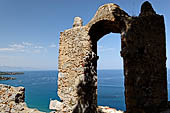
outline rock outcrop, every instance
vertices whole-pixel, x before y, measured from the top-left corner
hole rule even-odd
[[[97,113],[125,113],[123,111],[117,110],[116,109],[105,106],[98,106],[97,111]]]
[[[0,70],[0,75],[17,75],[24,74],[24,72],[1,72]]]
[[[0,80],[15,80],[17,78],[12,77],[8,77],[2,76],[0,74]]]
[[[34,109],[28,108],[26,104],[24,98],[25,100],[25,88],[23,87],[15,87],[7,85],[1,84],[0,85],[0,113],[44,113],[37,110],[38,109]]]
[[[44,112],[39,111],[36,109],[32,109],[27,107],[26,103],[24,102],[25,96],[25,88],[23,87],[15,87],[7,85],[1,84],[0,85],[0,113],[46,113]],[[68,112],[63,112],[59,111],[62,109],[59,109],[63,106],[61,102],[59,102],[56,100],[51,100],[49,107],[52,110],[56,110],[49,113],[66,113]],[[104,106],[98,106],[97,109],[97,113],[124,113],[124,112],[119,110],[119,111],[113,108],[111,108]],[[170,113],[170,111],[169,109],[160,113]]]
[[[49,109],[54,110],[56,110],[49,113],[62,113],[60,112],[63,105],[62,103],[56,100],[51,100],[50,102]],[[125,113],[123,111],[117,110],[116,109],[105,106],[98,106],[97,109],[97,113]]]

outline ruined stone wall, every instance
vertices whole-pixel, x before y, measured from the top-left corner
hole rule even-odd
[[[149,2],[145,2],[142,6],[140,16],[136,17],[131,17],[125,12],[117,5],[113,4],[106,4],[100,7],[96,13],[94,17],[87,25],[83,26],[81,18],[76,17],[73,24],[73,28],[64,31],[60,33],[59,63],[58,72],[59,70],[58,79],[58,94],[62,102],[58,102],[60,106],[56,110],[61,113],[65,112],[68,113],[97,113],[97,61],[98,57],[97,54],[97,41],[103,36],[111,32],[114,33],[121,33],[121,55],[123,59],[124,63],[125,89],[125,94],[127,113],[158,113],[167,107],[167,91],[166,62],[165,29],[163,16],[157,15]]]
[[[133,17],[124,21],[126,21],[126,27],[125,31],[121,33],[121,41],[122,47],[121,54],[124,60],[124,68],[125,84],[126,110],[130,113],[158,113],[165,108],[166,110],[168,97],[167,92],[167,82],[166,61],[165,28],[163,16],[157,15],[149,3],[145,2],[142,6],[140,16],[138,17]]]
[[[168,98],[167,93],[167,84],[166,61],[165,34],[164,21],[163,16],[155,15],[151,15],[149,16],[145,16],[135,17],[129,20],[128,19],[127,26],[128,26],[126,30],[122,35],[122,49],[121,53],[124,60],[124,66],[125,86],[126,108],[126,110],[130,113],[159,113],[159,110],[165,109],[167,106],[167,102]]]
[[[0,113],[44,113],[46,112],[41,112],[36,109],[34,109],[28,108],[25,102],[25,88],[23,87],[15,87],[3,84],[0,84]]]
[[[118,6],[113,4],[107,4],[107,5],[100,7],[98,13],[95,17],[97,19],[94,19],[85,26],[82,26],[82,20],[78,17],[75,18],[72,29],[65,30],[65,31],[60,33],[60,38],[59,59],[59,67],[58,72],[59,70],[58,79],[58,94],[60,98],[62,103],[60,104],[62,105],[60,109],[56,110],[59,111],[70,113],[74,112],[75,113],[96,113],[97,103],[97,58],[98,60],[96,49],[97,51],[97,38],[101,38],[103,35],[107,34],[108,30],[112,30],[112,29],[111,25],[115,25],[115,19],[113,18],[112,11],[119,10],[120,10]],[[107,20],[104,24],[105,25],[109,25],[108,21],[110,21],[110,18],[112,18],[112,24],[107,28],[106,32],[102,32],[102,34],[99,32],[103,29],[100,25],[101,29],[97,27],[93,27],[98,29],[97,31],[92,31],[98,33],[96,34],[90,33],[90,29],[92,32],[91,26],[102,20]],[[110,14],[108,11],[109,7],[110,9]],[[102,10],[106,10],[104,14]]]
[[[73,112],[77,113],[84,112],[83,110],[87,111],[85,112],[91,111],[95,111],[96,107],[97,101],[93,101],[97,99],[96,92],[97,84],[95,84],[97,80],[96,75],[97,74],[90,74],[90,72],[86,72],[91,70],[88,68],[91,68],[89,62],[86,62],[86,60],[90,60],[92,56],[90,56],[91,47],[91,43],[90,38],[88,35],[88,31],[86,27],[84,26],[76,26],[73,28],[65,31],[61,33],[60,40],[59,61],[58,88],[58,94],[60,98],[63,102],[61,110],[70,113],[68,112]],[[88,56],[87,58],[84,56]]]

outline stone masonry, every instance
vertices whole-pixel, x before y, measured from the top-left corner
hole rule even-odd
[[[121,55],[123,59],[124,65],[125,89],[126,113],[159,113],[165,109],[167,109],[168,98],[167,93],[167,83],[166,60],[166,49],[164,17],[161,15],[156,14],[149,2],[144,2],[141,7],[141,11],[138,17],[134,17],[130,16],[117,5],[112,3],[101,6],[97,11],[95,15],[92,19],[88,24],[84,26],[81,17],[76,17],[73,24],[73,28],[64,31],[60,33],[60,39],[58,77],[58,94],[61,100],[59,103],[60,107],[57,107],[56,111],[63,113],[97,113],[97,58],[98,60],[97,51],[97,41],[105,35],[109,33],[121,33]]]
[[[28,108],[25,102],[25,88],[23,87],[15,87],[3,84],[0,84],[0,113],[44,113],[46,112],[41,112],[36,109],[34,109]]]

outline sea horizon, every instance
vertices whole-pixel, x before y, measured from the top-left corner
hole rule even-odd
[[[34,71],[58,71],[58,69],[54,70],[56,69],[39,69],[37,70],[16,70],[18,71],[14,70],[7,70],[9,71],[4,70],[0,70],[0,72],[21,72]],[[125,70],[123,69],[96,69],[99,70]],[[170,68],[167,68],[167,70],[170,70]]]
[[[16,80],[0,81],[0,83],[15,86],[22,86],[26,88],[25,96],[25,100],[29,108],[35,108],[41,111],[47,112],[47,113],[51,111],[48,107],[49,107],[49,103],[51,99],[53,100],[55,99],[60,100],[57,94],[57,81],[58,71],[56,70],[37,70],[35,71],[24,71],[24,75],[4,75],[7,76],[12,77],[16,77]],[[123,70],[121,69],[99,69],[97,70],[98,74],[98,105],[103,106],[107,106],[121,110],[125,111],[126,110],[125,106],[124,87],[124,79]],[[170,74],[168,70],[168,80],[170,80]],[[168,82],[168,90],[169,92],[169,88],[170,82]],[[170,100],[170,95],[168,92],[168,96]]]

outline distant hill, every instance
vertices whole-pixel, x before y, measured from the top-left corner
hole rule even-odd
[[[9,71],[7,72],[12,71],[30,71],[39,70],[39,69],[28,67],[19,67],[5,66],[0,66],[0,71],[6,71],[4,72]]]
[[[9,71],[16,72],[14,71],[18,72],[19,70],[19,72],[28,71],[37,71],[50,70],[57,70],[57,67],[45,68],[39,68],[25,67],[19,67],[5,66],[0,66],[0,71],[4,72],[2,71],[7,72],[11,72]]]

